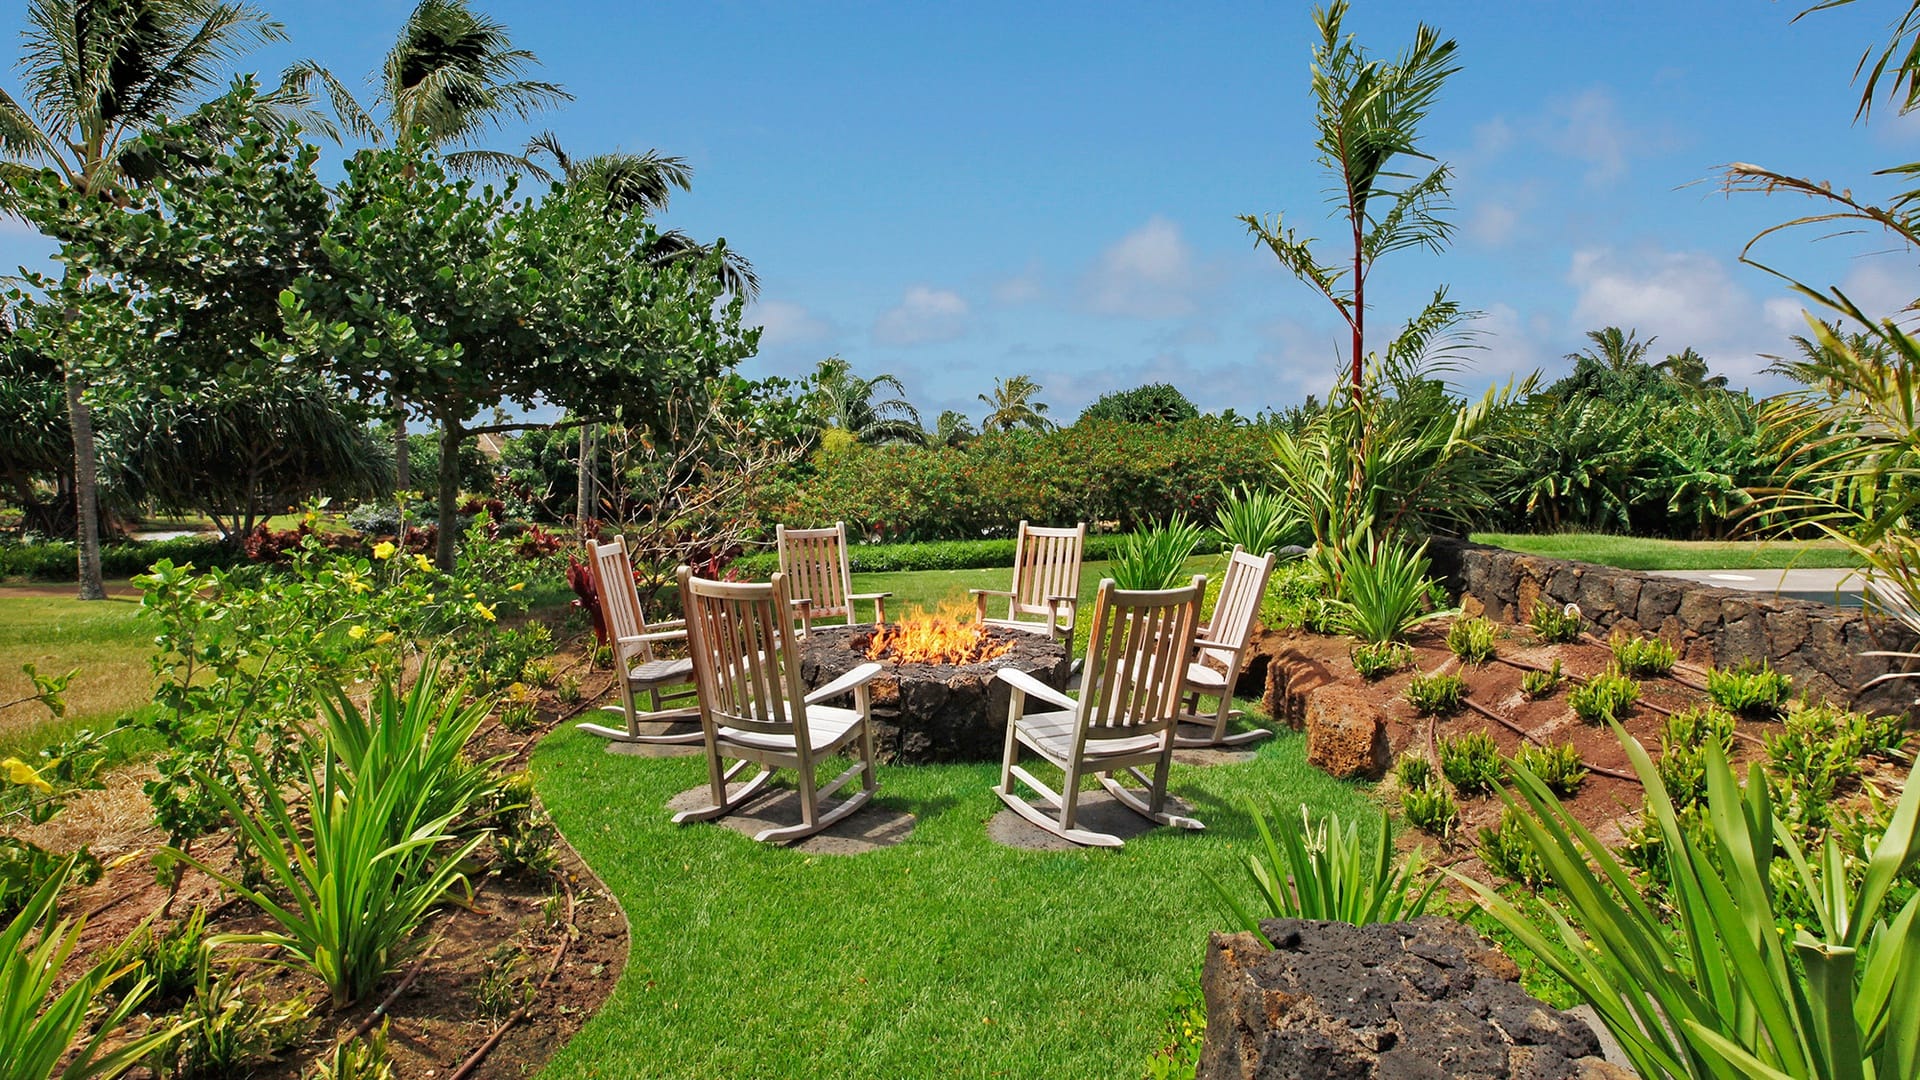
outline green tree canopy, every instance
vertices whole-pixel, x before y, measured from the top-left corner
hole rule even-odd
[[[1198,408],[1176,387],[1169,383],[1151,383],[1125,390],[1112,392],[1100,397],[1080,414],[1079,420],[1100,420],[1136,423],[1171,423],[1199,416]]]

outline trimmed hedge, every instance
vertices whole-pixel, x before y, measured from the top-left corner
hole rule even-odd
[[[144,573],[160,558],[169,558],[177,564],[190,562],[199,568],[229,567],[246,562],[246,556],[240,548],[213,538],[181,537],[172,539],[133,543],[118,542],[101,545],[103,576],[110,579],[126,579]],[[0,544],[0,578],[27,578],[31,580],[53,582],[77,582],[77,547],[73,542],[49,541],[24,544],[10,543]]]
[[[850,544],[848,553],[851,570],[858,573],[978,569],[1009,567],[1013,564],[1015,540],[968,540],[883,544]],[[778,569],[777,552],[765,551],[739,557],[728,567],[746,579],[763,580]],[[1103,561],[1111,558],[1122,537],[1109,535],[1087,536],[1082,558],[1088,561]]]

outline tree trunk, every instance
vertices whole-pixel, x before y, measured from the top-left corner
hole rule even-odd
[[[584,537],[586,533],[588,519],[593,516],[595,475],[595,425],[587,424],[580,428],[577,476],[576,530]]]
[[[403,403],[395,401],[392,410],[392,420],[395,434],[394,439],[394,487],[396,493],[402,493],[410,489],[410,479],[409,449],[406,411]]]
[[[436,562],[441,570],[450,573],[455,569],[458,526],[456,516],[459,488],[459,448],[465,433],[457,421],[448,419],[443,421],[440,433],[440,456],[438,482],[438,502],[439,520],[437,534]]]
[[[1353,227],[1354,250],[1352,288],[1353,292],[1351,378],[1351,390],[1355,405],[1359,403],[1363,394],[1364,380],[1363,364],[1365,308],[1364,303],[1364,276],[1363,247],[1364,241],[1360,219],[1356,217]]]
[[[83,600],[105,600],[105,595],[99,539],[100,527],[96,449],[90,409],[84,399],[84,378],[76,369],[68,368],[65,383],[75,458],[75,489],[78,559],[78,599]]]

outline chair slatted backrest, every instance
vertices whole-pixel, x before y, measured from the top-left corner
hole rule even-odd
[[[1174,722],[1196,631],[1199,608],[1205,589],[1205,577],[1196,575],[1189,586],[1170,590],[1138,591],[1117,589],[1111,579],[1102,580],[1096,602],[1080,706],[1082,736],[1089,739],[1130,737],[1165,729]]]
[[[801,529],[776,526],[776,535],[780,572],[786,576],[788,593],[792,599],[810,601],[809,619],[843,617],[852,622],[850,599],[851,585],[845,527],[842,521],[829,528]]]
[[[800,680],[798,656],[789,654],[793,646],[790,607],[783,574],[775,574],[769,583],[756,584],[720,582],[694,577],[689,567],[682,566],[677,573],[686,618],[703,723],[711,740],[719,727],[794,737],[801,751],[807,750],[808,725],[798,722],[805,715],[804,690]]]
[[[1207,629],[1206,639],[1220,647],[1202,647],[1202,655],[1230,665],[1237,661],[1239,652],[1246,646],[1276,560],[1272,553],[1257,558],[1236,544],[1231,554]]]
[[[1022,520],[1017,535],[1011,616],[1049,614],[1048,596],[1079,596],[1081,566],[1086,526],[1082,523],[1072,528],[1050,528],[1034,527]]]
[[[642,641],[632,646],[622,645],[618,640],[646,634],[646,626],[634,582],[634,576],[624,538],[617,536],[609,543],[589,542],[589,554],[597,582],[598,600],[605,626],[616,653],[623,660],[636,659],[644,663],[654,659],[650,643]]]

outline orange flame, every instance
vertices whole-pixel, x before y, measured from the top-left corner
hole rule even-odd
[[[963,603],[946,603],[937,613],[916,615],[898,623],[884,624],[877,628],[866,651],[867,659],[887,659],[899,663],[962,665],[983,663],[1007,654],[1012,643],[992,640],[984,626],[972,621],[972,613]]]

